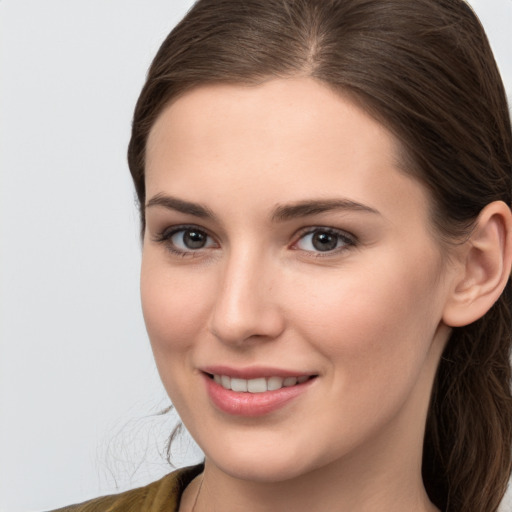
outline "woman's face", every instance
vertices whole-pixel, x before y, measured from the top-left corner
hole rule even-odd
[[[398,169],[396,143],[390,133],[348,100],[309,78],[272,80],[258,86],[228,85],[205,86],[188,92],[163,112],[150,133],[147,152],[147,227],[144,240],[141,285],[144,316],[159,372],[172,402],[211,464],[228,474],[261,481],[283,480],[333,465],[354,467],[358,460],[406,460],[416,468],[420,461],[423,429],[433,376],[449,331],[442,319],[450,288],[450,272],[430,227],[427,195],[423,187]]]

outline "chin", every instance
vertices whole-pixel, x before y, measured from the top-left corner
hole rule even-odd
[[[318,468],[323,465],[321,461],[312,460],[311,453],[307,454],[303,447],[285,447],[281,444],[278,446],[274,444],[265,446],[261,444],[253,443],[249,446],[243,447],[228,443],[229,448],[219,445],[213,450],[206,452],[206,464],[210,463],[233,478],[262,483],[275,483],[292,480]],[[308,455],[307,461],[304,455]]]
[[[233,478],[260,483],[277,483],[292,480],[304,474],[303,470],[295,464],[288,461],[283,461],[276,464],[275,461],[252,461],[235,459],[225,463],[213,462],[219,469]]]

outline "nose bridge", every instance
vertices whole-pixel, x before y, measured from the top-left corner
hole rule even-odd
[[[229,251],[225,258],[223,268],[219,275],[218,290],[211,320],[211,330],[215,336],[225,343],[238,344],[255,337],[271,339],[279,335],[283,326],[283,319],[276,299],[274,278],[277,270],[269,259],[263,253],[249,243]]]

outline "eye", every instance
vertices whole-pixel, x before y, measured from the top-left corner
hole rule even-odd
[[[172,252],[183,255],[184,254],[189,254],[193,252],[217,246],[216,242],[205,231],[193,226],[188,227],[179,227],[165,230],[155,238],[155,241],[165,243]]]
[[[190,229],[183,229],[175,232],[169,239],[175,247],[184,250],[195,250],[205,248],[211,240],[206,233],[197,229],[188,228]]]
[[[355,245],[355,241],[353,237],[341,231],[330,228],[316,228],[306,233],[294,244],[294,248],[309,252],[322,252],[320,253],[336,252]]]

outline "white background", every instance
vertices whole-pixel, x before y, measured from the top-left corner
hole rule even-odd
[[[125,157],[133,108],[147,68],[161,41],[192,3],[188,0],[0,0],[0,405],[0,512],[31,512],[48,509],[146,483],[170,471],[160,454],[174,419],[154,415],[169,403],[157,376],[143,324],[138,294],[138,271],[140,251],[134,196]],[[471,1],[487,29],[510,96],[512,91],[512,0],[475,0]],[[199,460],[199,452],[184,441],[176,453],[176,463],[182,465]],[[504,509],[512,512],[512,501]]]

